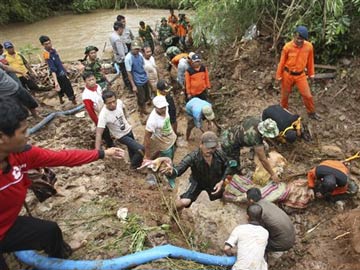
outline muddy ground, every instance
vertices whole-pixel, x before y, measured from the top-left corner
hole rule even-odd
[[[132,237],[136,231],[146,238],[144,248],[166,243],[220,255],[223,243],[237,223],[245,223],[244,206],[237,206],[231,203],[209,202],[206,195],[202,194],[199,199],[191,208],[184,211],[176,222],[169,216],[169,209],[174,198],[185,190],[189,173],[179,178],[176,190],[170,190],[165,183],[154,189],[146,185],[144,173],[130,171],[126,161],[105,160],[75,168],[55,168],[58,180],[56,186],[59,194],[40,204],[29,191],[28,200],[33,216],[58,221],[67,241],[82,242],[86,245],[74,253],[72,259],[103,259],[121,256],[136,250]],[[358,120],[360,95],[360,61],[351,58],[351,62],[339,63],[336,79],[316,82],[312,87],[317,109],[324,120],[320,122],[308,120],[299,95],[294,89],[289,102],[291,111],[300,113],[310,125],[314,138],[311,143],[297,142],[292,146],[272,145],[270,149],[279,151],[289,162],[282,177],[305,172],[324,159],[342,159],[360,150],[360,125]],[[288,269],[360,269],[359,241],[359,209],[359,195],[342,206],[320,201],[313,202],[308,209],[290,213],[297,232],[296,246],[279,258],[270,257],[269,269],[283,270]],[[265,41],[259,40],[245,44],[234,44],[222,52],[202,52],[211,73],[212,95],[218,121],[224,128],[249,115],[259,115],[266,106],[278,103],[280,98],[278,89],[274,86],[273,79],[276,67],[276,62]],[[32,143],[44,147],[57,149],[68,148],[82,148],[91,149],[94,145],[95,127],[86,114],[58,118],[30,138]],[[144,128],[137,117],[135,98],[123,93],[121,79],[114,88],[132,113],[130,120],[137,140],[142,141]],[[137,267],[138,269],[216,269],[211,267],[178,260],[165,259],[150,264]],[[69,102],[60,106],[54,92],[36,94],[42,106],[40,112],[44,114],[48,112],[73,107]],[[200,131],[194,130],[189,144],[180,136],[174,163],[198,146]],[[242,157],[243,173],[249,175],[255,170],[250,151],[245,151]],[[158,53],[157,60],[161,76],[170,80],[170,75],[165,70],[165,59]],[[360,160],[351,163],[351,177],[359,184]],[[179,110],[179,131],[185,135],[186,119],[183,112]],[[119,220],[116,215],[119,208],[128,208],[128,221]],[[82,82],[79,78],[74,84],[79,104],[81,100]],[[9,258],[15,270],[21,266]],[[177,99],[180,109],[182,97],[178,95]],[[170,229],[159,228],[164,224],[170,225]],[[317,226],[310,234],[306,232]],[[30,119],[31,126],[36,123]],[[171,76],[175,77],[174,70]]]

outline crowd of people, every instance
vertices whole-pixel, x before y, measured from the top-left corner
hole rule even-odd
[[[320,122],[321,118],[316,112],[308,81],[314,77],[314,55],[306,27],[300,26],[295,29],[293,39],[284,46],[275,79],[281,83],[281,96],[280,105],[269,106],[257,115],[245,118],[226,129],[220,130],[216,118],[216,113],[209,95],[211,87],[209,72],[200,54],[187,51],[192,43],[190,20],[183,14],[175,15],[172,9],[168,18],[162,18],[160,27],[156,31],[143,21],[139,22],[137,38],[126,25],[126,17],[118,15],[109,38],[113,51],[113,60],[119,67],[123,82],[122,94],[126,93],[136,97],[140,119],[144,127],[144,139],[135,136],[128,120],[129,114],[126,105],[112,87],[97,56],[98,48],[90,44],[85,49],[83,76],[85,87],[82,93],[82,100],[89,117],[96,126],[95,150],[70,150],[52,151],[27,144],[27,124],[28,110],[35,117],[40,117],[37,112],[38,104],[31,93],[38,90],[35,80],[36,74],[23,56],[15,50],[15,46],[9,40],[3,44],[0,61],[0,189],[0,254],[27,249],[43,250],[51,257],[68,258],[73,250],[63,239],[61,230],[56,223],[27,216],[19,216],[27,191],[31,183],[27,173],[31,168],[63,166],[79,166],[105,157],[124,158],[125,151],[115,145],[123,145],[127,147],[131,170],[135,170],[151,160],[158,158],[174,160],[178,135],[177,107],[185,104],[177,104],[174,96],[183,93],[186,103],[184,107],[187,118],[185,139],[190,141],[192,129],[197,128],[202,132],[198,148],[188,154],[176,165],[171,162],[162,172],[166,175],[172,189],[176,186],[176,179],[191,169],[188,189],[174,202],[178,211],[190,207],[202,191],[206,191],[211,201],[222,198],[225,186],[233,174],[241,174],[240,151],[242,147],[252,147],[260,161],[275,183],[282,182],[281,176],[274,171],[266,156],[265,140],[283,143],[292,143],[300,139],[309,139],[303,119],[299,116],[288,111],[288,98],[293,86],[296,85],[303,99],[309,118]],[[237,254],[237,260],[232,269],[244,269],[263,270],[268,269],[264,253],[289,250],[295,244],[295,230],[289,216],[276,205],[263,199],[260,190],[254,187],[246,191],[249,204],[247,211],[249,223],[236,227],[225,244],[224,252],[229,255]],[[308,185],[314,197],[330,199],[339,196],[343,199],[347,192],[349,171],[343,162],[330,160],[321,163],[308,173]],[[65,95],[73,104],[77,104],[75,94],[60,57],[48,36],[42,35],[39,40],[44,49],[43,55],[61,104]],[[177,74],[176,85],[172,85],[161,76],[153,55],[156,51],[157,39],[166,55],[169,69],[174,68]],[[156,185],[156,177],[146,177],[149,184]],[[1,255],[0,269],[8,269]],[[208,131],[217,128],[219,133]],[[174,86],[181,91],[174,92]],[[147,110],[152,104],[152,111]]]

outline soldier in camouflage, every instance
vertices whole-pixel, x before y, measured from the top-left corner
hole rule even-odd
[[[166,48],[172,45],[174,45],[174,38],[176,38],[176,36],[174,34],[173,30],[170,25],[167,24],[167,21],[165,17],[164,16],[161,20],[161,24],[158,31],[159,32],[158,37],[159,40],[161,45],[163,46],[164,50],[166,50]]]
[[[87,46],[85,49],[85,53],[84,51],[85,56],[84,60],[81,62],[83,63],[85,67],[84,71],[87,72],[91,72],[94,74],[96,81],[97,85],[98,83],[103,90],[108,82],[105,76],[102,71],[102,66],[99,61],[97,57],[98,48],[94,46]]]
[[[257,155],[263,166],[271,176],[271,179],[276,182],[280,181],[279,177],[272,169],[266,157],[265,149],[263,141],[263,137],[268,138],[275,138],[279,133],[279,131],[275,121],[268,119],[262,122],[260,118],[254,117],[247,117],[239,124],[231,127],[223,131],[221,135],[221,145],[222,149],[226,154],[230,160],[230,164],[233,168],[235,173],[239,172],[240,166],[240,151],[241,147],[254,147],[255,152]]]

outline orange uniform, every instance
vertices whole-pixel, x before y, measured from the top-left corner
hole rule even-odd
[[[180,59],[184,58],[188,58],[189,54],[188,56],[188,53],[182,53],[177,55],[171,59],[171,63],[176,67],[178,67],[178,66]]]
[[[183,24],[177,24],[177,31],[176,35],[180,37],[185,37],[187,33],[187,30],[185,25]]]
[[[175,14],[173,15],[169,15],[168,18],[167,22],[170,23],[172,23],[173,19],[175,19],[175,24],[178,20],[178,18]]]
[[[314,188],[316,185],[316,180],[321,179],[324,175],[328,174],[332,174],[336,177],[336,181],[339,182],[346,183],[345,185],[336,187],[331,194],[332,196],[336,195],[343,194],[347,192],[348,186],[347,179],[349,172],[348,168],[340,161],[332,160],[328,160],[321,162],[318,166],[309,171],[307,175],[308,183],[309,188]]]
[[[195,96],[199,95],[205,90],[211,87],[209,79],[209,76],[207,68],[203,65],[202,64],[198,70],[196,70],[191,67],[185,72],[185,80],[186,94],[188,95]]]
[[[305,67],[307,70],[307,75],[310,77],[314,77],[314,52],[312,44],[305,40],[302,47],[297,46],[294,41],[287,42],[283,48],[276,74],[276,79],[281,81],[281,99],[280,103],[283,108],[288,108],[288,98],[294,84],[296,85],[302,97],[303,101],[308,113],[315,113],[315,108],[313,99],[305,72]]]
[[[175,23],[169,22],[168,24],[172,29],[173,34],[176,35],[177,31],[177,23]]]

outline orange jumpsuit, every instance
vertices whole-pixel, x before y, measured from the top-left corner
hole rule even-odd
[[[288,100],[292,87],[296,85],[302,97],[305,106],[308,113],[315,113],[315,108],[313,99],[305,72],[305,67],[307,70],[307,75],[310,77],[314,77],[314,52],[312,44],[306,40],[301,48],[297,46],[294,41],[287,42],[283,48],[276,74],[276,79],[281,81],[281,99],[280,103],[282,107],[288,109]]]
[[[338,171],[348,176],[349,172],[349,171],[347,167],[340,161],[332,160],[327,160],[322,162],[318,165],[326,166],[335,171]],[[307,176],[308,182],[308,186],[309,188],[313,188],[315,187],[315,183],[318,177],[316,174],[316,167],[314,168],[308,172]],[[339,187],[341,186],[335,188],[331,194],[333,196],[346,193],[348,188],[348,184],[344,185],[346,186]]]
[[[171,59],[171,63],[177,68],[180,60],[183,58],[188,58],[189,54],[188,56],[188,53],[182,53],[177,55]]]

